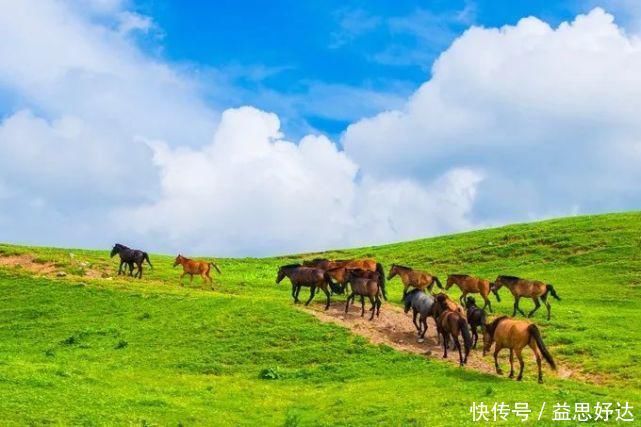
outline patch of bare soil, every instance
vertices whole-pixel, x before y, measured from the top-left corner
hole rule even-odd
[[[72,274],[57,266],[55,263],[47,261],[44,262],[36,261],[36,258],[28,254],[24,254],[20,255],[0,255],[0,267],[19,268],[39,276],[52,276],[62,277]],[[103,277],[103,272],[81,265],[83,273],[82,277],[95,278],[99,278]]]
[[[428,328],[424,342],[418,342],[416,330],[413,324],[411,313],[405,314],[401,308],[388,304],[384,304],[380,312],[380,317],[369,322],[369,304],[366,304],[365,318],[360,317],[360,304],[352,305],[348,313],[344,313],[344,302],[333,302],[327,311],[323,311],[324,305],[309,306],[306,310],[322,321],[336,324],[348,328],[354,333],[364,337],[374,344],[384,344],[399,350],[444,360],[456,366],[459,364],[458,352],[454,349],[449,349],[447,359],[442,359],[443,347],[437,343],[436,327],[432,319],[428,318]],[[495,375],[492,353],[483,358],[482,354],[482,335],[479,330],[479,340],[476,349],[471,350],[465,368]],[[578,374],[566,367],[558,366],[557,376],[563,378],[573,378],[591,382],[600,382],[583,374]],[[524,353],[525,369],[524,376],[530,375],[536,377],[536,363],[532,354],[526,349]],[[499,362],[504,372],[509,372],[509,350],[503,350],[499,356]],[[549,370],[545,370],[544,377],[548,375],[555,375]],[[515,358],[515,372],[518,372],[518,362]]]

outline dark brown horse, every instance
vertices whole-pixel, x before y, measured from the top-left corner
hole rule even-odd
[[[547,319],[550,320],[551,314],[551,306],[548,298],[548,294],[560,301],[560,298],[551,284],[546,284],[540,281],[535,280],[523,279],[513,276],[499,275],[492,286],[492,290],[498,297],[498,291],[502,286],[506,286],[510,291],[514,297],[514,308],[512,316],[516,316],[517,310],[525,317],[525,313],[519,308],[519,301],[521,297],[527,297],[533,300],[535,307],[526,317],[531,317],[540,307],[539,299],[544,303],[547,309]]]
[[[538,370],[538,382],[543,383],[541,364],[541,353],[552,369],[556,370],[556,365],[551,355],[543,343],[538,327],[529,321],[512,319],[506,316],[501,316],[489,324],[486,324],[484,330],[484,342],[483,355],[485,356],[490,349],[493,343],[495,344],[494,359],[497,374],[502,375],[502,371],[498,363],[498,354],[504,348],[510,349],[510,372],[509,377],[513,378],[514,374],[513,361],[515,353],[517,357],[520,365],[519,373],[517,377],[518,381],[522,380],[524,365],[522,354],[522,349],[528,344],[535,354]]]
[[[332,260],[324,258],[315,258],[315,259],[303,261],[302,265],[308,267],[319,268],[326,271],[335,268],[340,267],[344,265],[350,261],[348,260]]]
[[[362,271],[357,269],[353,270],[347,270],[347,280],[351,287],[351,292],[346,301],[345,312],[346,314],[349,308],[350,300],[353,302],[356,295],[360,295],[361,305],[361,317],[364,317],[365,307],[364,298],[368,297],[372,305],[370,320],[373,320],[374,314],[378,317],[380,313],[381,301],[379,297],[381,290],[379,280],[365,277],[362,277]]]
[[[343,266],[333,268],[327,271],[332,279],[339,284],[346,290],[347,286],[349,282],[348,277],[350,272],[352,272],[360,277],[362,277],[377,280],[379,284],[379,288],[384,299],[387,300],[385,285],[385,278],[383,266],[379,263],[377,263],[376,270],[374,271],[357,268],[350,268]]]
[[[455,284],[458,286],[462,293],[460,300],[461,304],[464,305],[466,296],[471,293],[479,293],[485,302],[483,308],[488,307],[490,312],[492,312],[491,302],[488,297],[491,290],[491,284],[489,280],[465,274],[449,274],[447,280],[445,288],[447,291]],[[498,302],[500,302],[500,298],[498,292],[494,292]]]
[[[185,286],[182,281],[185,275],[190,274],[190,285],[193,281],[193,277],[195,274],[201,276],[204,283],[210,282],[213,290],[213,281],[210,275],[212,265],[220,275],[222,273],[216,263],[212,261],[202,261],[189,259],[179,254],[175,259],[173,266],[181,265],[183,269],[183,272],[180,278],[180,282],[181,286]]]
[[[127,265],[130,271],[128,275],[136,277],[142,278],[143,266],[143,262],[146,261],[152,269],[153,267],[146,252],[136,249],[132,249],[122,244],[116,243],[112,249],[109,257],[112,257],[118,254],[120,258],[120,262],[118,271],[118,275],[126,274],[126,267],[123,272],[123,265]],[[134,266],[135,265],[138,271],[133,276]]]
[[[473,340],[473,348],[476,348],[478,339],[478,329],[480,328],[482,332],[487,321],[487,316],[484,309],[477,307],[474,297],[468,296],[465,302],[466,312],[466,316],[472,332]]]
[[[441,290],[443,287],[438,277],[426,272],[412,269],[412,268],[395,264],[392,264],[387,279],[390,280],[397,275],[400,277],[404,286],[403,293],[404,297],[409,287],[413,287],[425,291],[426,288],[430,293],[431,292],[435,283]]]
[[[450,310],[445,293],[435,296],[436,304],[440,309],[440,314],[436,320],[437,332],[442,336],[443,340],[444,353],[443,358],[447,358],[447,353],[448,343],[451,337],[459,354],[460,364],[462,366],[466,363],[471,348],[472,342],[469,326],[465,317],[458,312]],[[464,347],[464,357],[461,349],[461,345],[458,337],[462,335]]]
[[[292,296],[295,303],[299,302],[298,297],[301,287],[310,287],[310,295],[305,304],[307,306],[311,302],[315,295],[317,288],[322,290],[326,296],[326,302],[325,311],[330,307],[330,294],[329,289],[333,289],[337,293],[341,293],[342,289],[333,283],[328,273],[322,269],[302,266],[299,264],[292,264],[280,267],[277,274],[276,283],[280,283],[285,277],[289,278],[292,285]]]

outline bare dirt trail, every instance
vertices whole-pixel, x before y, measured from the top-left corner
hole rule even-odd
[[[347,314],[344,313],[345,302],[341,301],[332,303],[327,311],[323,311],[324,305],[311,305],[305,309],[322,321],[336,324],[348,328],[354,333],[364,337],[374,344],[384,344],[396,349],[446,361],[455,366],[459,365],[458,352],[454,349],[448,350],[448,358],[443,360],[443,346],[437,344],[436,328],[432,319],[428,318],[428,329],[423,343],[417,342],[416,330],[412,322],[411,313],[405,314],[400,307],[389,304],[384,304],[380,312],[380,317],[369,322],[369,303],[366,304],[365,318],[360,317],[360,302],[351,307]],[[483,338],[479,330],[479,340],[476,349],[472,349],[469,354],[468,361],[464,368],[495,375],[495,371],[491,354],[482,357],[482,345]],[[526,366],[524,375],[535,374],[536,365],[533,355],[531,358],[524,354]],[[504,350],[499,357],[499,362],[504,371],[509,372],[508,351]],[[564,367],[558,367],[557,377],[566,378],[575,376],[573,371]],[[544,375],[555,375],[547,369]],[[515,370],[518,370],[518,363],[515,359]]]

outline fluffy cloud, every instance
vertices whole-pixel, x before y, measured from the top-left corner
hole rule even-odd
[[[452,171],[430,188],[422,188],[410,180],[382,182],[374,181],[367,177],[357,181],[357,165],[324,136],[306,136],[296,144],[283,139],[277,116],[249,107],[225,111],[211,143],[197,150],[181,148],[172,149],[162,142],[149,142],[154,151],[154,161],[161,171],[162,192],[158,201],[138,208],[131,212],[117,212],[115,218],[131,215],[131,231],[146,236],[151,235],[164,247],[188,247],[192,250],[235,254],[303,251],[413,237],[418,232],[436,231],[470,226],[464,218],[474,200],[474,188],[481,178],[477,173],[465,170]]]
[[[117,240],[154,250],[247,255],[302,251],[402,240],[488,224],[550,215],[631,207],[641,198],[634,184],[640,176],[641,126],[635,116],[641,105],[641,41],[622,32],[600,8],[555,29],[535,18],[524,19],[516,25],[499,29],[470,28],[434,63],[432,79],[420,87],[401,108],[358,121],[345,130],[340,147],[323,136],[309,135],[294,143],[282,134],[279,117],[252,107],[224,110],[203,100],[217,90],[204,86],[189,69],[170,64],[141,52],[133,38],[154,27],[151,19],[130,13],[123,1],[95,0],[82,10],[73,2],[0,2],[0,93],[7,94],[0,129],[0,232],[6,240],[77,246],[105,246]]]
[[[486,178],[479,187],[474,212],[477,218],[498,222],[574,211],[601,211],[638,205],[641,194],[632,184],[640,179],[641,171],[638,167],[641,126],[637,113],[641,107],[641,40],[627,36],[613,21],[613,17],[599,8],[555,29],[536,18],[524,18],[516,25],[498,29],[470,28],[434,64],[431,79],[419,88],[402,109],[383,113],[351,125],[344,134],[342,142],[348,155],[365,170],[379,177],[413,176],[428,182],[445,169],[461,165],[472,166],[484,171]]]

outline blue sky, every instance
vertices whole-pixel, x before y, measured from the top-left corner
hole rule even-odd
[[[432,62],[458,36],[471,25],[493,27],[514,24],[523,17],[533,15],[555,25],[589,9],[589,3],[542,1],[374,1],[270,1],[268,8],[264,2],[215,1],[169,1],[138,1],[134,7],[140,13],[151,16],[159,28],[158,39],[148,47],[152,50],[161,46],[157,53],[172,61],[192,63],[199,67],[212,67],[224,73],[238,92],[218,96],[227,106],[239,106],[247,103],[278,113],[286,123],[285,128],[297,136],[312,128],[336,136],[354,119],[377,112],[365,102],[346,111],[336,111],[333,105],[317,106],[325,96],[329,100],[342,89],[349,88],[379,93],[390,101],[389,108],[394,107],[429,77]],[[314,106],[305,111],[300,108],[290,109],[281,104],[300,103],[311,97]]]
[[[154,251],[223,255],[268,255],[383,243],[558,216],[638,209],[641,205],[641,122],[641,3],[634,0],[365,2],[286,2],[103,0],[27,0],[0,3],[0,186],[0,236],[5,241],[32,244],[105,248],[117,242]]]

